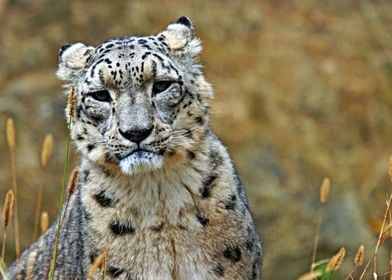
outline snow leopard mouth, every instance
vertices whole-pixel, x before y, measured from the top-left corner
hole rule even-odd
[[[150,155],[161,155],[161,154],[154,152],[150,150],[139,148],[136,149],[124,155],[118,154],[116,154],[117,159],[120,161],[121,161],[131,156],[138,158],[148,157]]]
[[[134,173],[139,170],[153,170],[161,168],[163,164],[163,155],[149,150],[139,148],[118,159],[120,160],[120,167],[123,173],[130,174],[130,175]]]

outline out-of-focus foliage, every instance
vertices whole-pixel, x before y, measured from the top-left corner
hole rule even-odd
[[[392,5],[387,0],[329,1],[306,0],[192,1],[167,0],[161,1],[132,1],[0,0],[0,130],[4,131],[6,117],[14,117],[17,129],[17,156],[20,208],[24,248],[31,242],[36,191],[43,180],[45,190],[43,208],[54,219],[58,206],[65,146],[66,130],[63,111],[64,101],[60,84],[55,77],[58,48],[65,42],[82,41],[93,46],[111,37],[159,32],[167,23],[182,15],[189,15],[195,21],[197,35],[203,40],[204,51],[201,57],[207,77],[215,88],[216,98],[212,104],[212,125],[231,152],[241,175],[248,188],[248,194],[259,231],[263,237],[265,249],[265,279],[292,279],[308,270],[310,264],[312,241],[315,231],[319,186],[324,176],[331,178],[331,195],[326,207],[326,221],[321,228],[319,258],[332,255],[342,244],[348,248],[348,257],[353,256],[358,245],[363,242],[370,247],[375,241],[375,235],[384,206],[385,194],[390,187],[386,173],[388,158],[392,151]],[[4,137],[0,141],[0,200],[10,187],[10,166]],[[54,134],[54,153],[46,172],[42,174],[39,163],[41,143],[47,132]],[[74,155],[73,165],[78,161]],[[14,251],[10,244],[8,252]]]

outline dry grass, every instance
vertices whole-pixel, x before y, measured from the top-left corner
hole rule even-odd
[[[334,272],[338,270],[342,265],[344,261],[344,259],[346,255],[346,249],[343,247],[342,247],[337,254],[330,258],[329,262],[327,264],[326,268],[326,272]]]
[[[374,249],[359,277],[355,276],[358,269],[363,265],[365,257],[365,247],[361,243],[354,257],[354,267],[351,271],[345,278],[346,280],[351,279],[368,279],[366,275],[371,274],[374,280],[383,277],[392,279],[391,268],[389,271],[380,273],[377,264],[377,259],[379,251],[382,245],[388,239],[392,239],[391,207],[392,199],[392,193],[386,201],[386,207],[381,227],[379,231],[378,238]],[[328,199],[330,191],[330,183],[329,179],[324,179],[320,189],[320,211],[318,215],[318,219],[317,230],[315,236],[312,257],[311,271],[299,277],[298,280],[309,279],[315,279],[326,280],[331,279],[333,273],[340,269],[346,256],[346,249],[343,247],[333,256],[327,260],[316,261],[317,246],[319,239],[319,233],[322,220],[322,212],[324,204]],[[390,157],[388,168],[388,174],[392,184],[392,157]],[[369,268],[373,262],[373,270],[369,272]],[[389,264],[392,264],[392,254],[391,252]]]
[[[60,213],[57,224],[56,228],[56,232],[51,260],[49,274],[49,280],[54,279],[55,268],[57,255],[58,246],[63,219],[63,215],[62,217],[64,202],[65,194],[69,161],[69,157],[71,137],[70,134],[72,120],[75,110],[74,111],[75,103],[75,87],[72,85],[70,90],[68,94],[67,111],[67,119],[68,123],[67,130],[67,136],[68,134],[64,164],[63,179],[62,188],[59,206],[59,213]],[[76,185],[76,181],[78,173],[73,171],[73,176],[71,179],[71,185]],[[68,203],[67,201],[66,207],[68,207]]]
[[[14,202],[15,206],[14,213],[13,218],[14,216],[15,243],[15,251],[16,259],[18,259],[21,251],[20,246],[20,232],[19,227],[18,192],[17,182],[16,169],[16,160],[15,156],[16,140],[16,135],[15,128],[13,120],[10,117],[7,121],[6,130],[6,134],[10,155],[11,168],[12,180],[12,189],[14,196]]]
[[[47,212],[42,212],[41,214],[40,223],[41,233],[43,234],[48,230],[49,222],[49,217]]]
[[[313,271],[315,262],[316,262],[316,257],[319,239],[320,230],[323,217],[324,213],[324,205],[327,201],[329,196],[330,190],[330,179],[328,178],[324,178],[320,188],[320,206],[318,216],[316,231],[315,237],[314,238],[312,255],[311,268],[311,272]]]
[[[33,241],[37,240],[38,236],[39,223],[40,219],[42,203],[42,199],[44,184],[45,174],[45,170],[49,161],[53,148],[53,138],[52,134],[47,134],[44,139],[42,147],[41,156],[41,164],[42,182],[40,185],[37,195],[35,211],[34,227],[33,236]]]
[[[90,267],[88,273],[88,279],[94,279],[99,269],[100,270],[101,270],[102,279],[104,279],[106,271],[107,261],[108,256],[108,252],[105,248],[94,261]]]
[[[4,259],[5,253],[5,247],[7,238],[7,232],[8,226],[11,220],[12,216],[14,200],[14,195],[12,191],[13,190],[9,190],[6,195],[4,205],[2,219],[3,217],[3,238],[2,251],[1,258]]]

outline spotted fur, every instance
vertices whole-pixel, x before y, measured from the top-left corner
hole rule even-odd
[[[81,157],[79,182],[74,194],[70,198],[70,204],[64,211],[55,279],[86,279],[90,265],[104,249],[108,251],[106,279],[259,279],[262,255],[260,241],[254,226],[242,184],[237,175],[227,151],[209,127],[209,101],[213,96],[210,84],[204,78],[197,57],[201,50],[200,41],[195,37],[193,25],[187,17],[181,17],[157,35],[142,37],[124,37],[107,41],[96,47],[86,46],[82,43],[68,44],[60,49],[57,76],[75,89],[76,95],[67,112],[74,112],[71,121],[71,136]],[[24,276],[28,268],[34,279],[44,279],[48,271],[55,230],[54,226],[26,251],[18,262],[14,263],[10,270],[13,277]],[[31,268],[31,256],[35,259]],[[102,274],[97,272],[96,279]]]

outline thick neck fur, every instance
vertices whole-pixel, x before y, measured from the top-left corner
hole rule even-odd
[[[82,160],[81,168],[82,178],[82,200],[87,212],[91,212],[92,216],[106,217],[112,220],[117,219],[123,222],[128,220],[132,221],[132,226],[141,230],[164,226],[185,227],[200,226],[194,218],[194,214],[186,214],[196,212],[197,205],[196,198],[208,173],[209,163],[209,148],[204,140],[198,148],[196,153],[188,151],[181,151],[165,157],[165,164],[162,169],[148,172],[138,173],[132,176],[123,175],[119,173],[111,173],[85,159]]]

